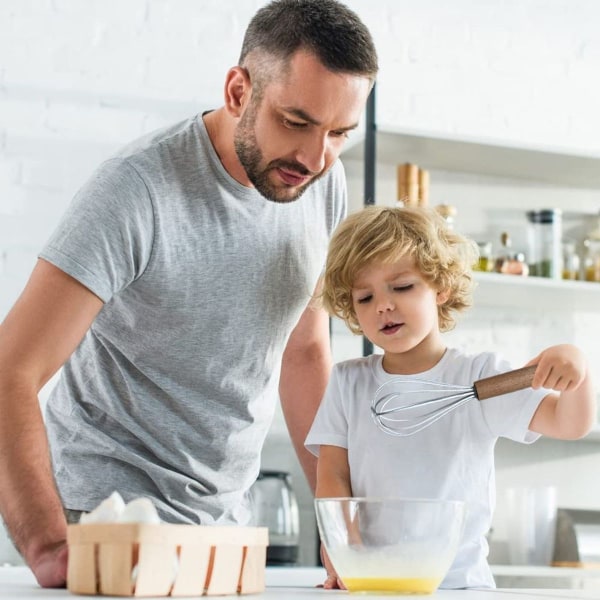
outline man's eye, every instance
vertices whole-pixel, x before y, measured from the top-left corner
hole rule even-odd
[[[285,118],[284,117],[283,122],[286,127],[298,129],[296,128],[302,128],[306,127],[306,123],[304,122],[298,122],[290,120],[290,119]]]
[[[331,131],[331,134],[333,137],[348,138],[349,136],[348,132],[344,130],[345,131]]]

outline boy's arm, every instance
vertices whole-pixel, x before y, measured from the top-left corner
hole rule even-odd
[[[317,466],[317,483],[315,496],[319,498],[336,497],[352,497],[350,478],[350,471],[348,463],[348,454],[347,449],[335,446],[321,445]],[[322,545],[321,550],[321,558],[327,572],[327,578],[323,585],[324,589],[345,589]]]
[[[352,497],[352,492],[350,478],[350,471],[348,463],[348,453],[347,449],[335,446],[325,445],[321,445],[319,455],[317,466],[317,476],[316,497]]]
[[[548,348],[527,364],[538,364],[531,387],[537,389],[542,387],[554,390],[559,394],[552,393],[543,398],[529,425],[530,430],[552,438],[563,439],[578,439],[583,437],[590,431],[596,420],[596,403],[594,386],[587,362],[582,352],[574,346],[566,344]]]

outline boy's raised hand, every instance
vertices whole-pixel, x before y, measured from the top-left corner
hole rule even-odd
[[[588,368],[585,356],[577,347],[570,344],[562,344],[547,348],[534,358],[528,362],[526,366],[537,365],[532,384],[533,389],[545,388],[561,392],[574,390],[584,381]]]

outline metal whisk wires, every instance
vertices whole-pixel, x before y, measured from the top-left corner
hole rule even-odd
[[[533,381],[536,365],[477,380],[472,386],[464,386],[421,379],[396,377],[385,382],[377,389],[371,404],[371,414],[377,425],[383,432],[396,436],[408,436],[420,432],[459,407],[473,399],[482,400],[529,387]]]
[[[397,436],[408,436],[421,431],[471,399],[475,397],[473,387],[469,387],[447,384],[420,379],[398,379],[388,380],[377,389],[371,407],[371,414],[380,429],[389,434]],[[432,397],[431,394],[441,394],[445,392],[444,396]],[[419,385],[421,389],[414,389]]]

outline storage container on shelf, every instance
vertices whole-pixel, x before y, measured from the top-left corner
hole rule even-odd
[[[585,249],[584,264],[584,276],[585,280],[590,281],[600,282],[600,216],[599,214],[595,228],[589,232],[583,243]]]
[[[529,250],[528,254],[529,274],[533,276],[562,279],[562,250],[561,246],[562,238],[562,211],[558,209],[543,209],[541,210],[531,210],[526,213],[529,222],[528,233]]]
[[[577,280],[581,279],[581,260],[576,248],[576,241],[564,239],[562,243],[562,278],[566,280]]]

